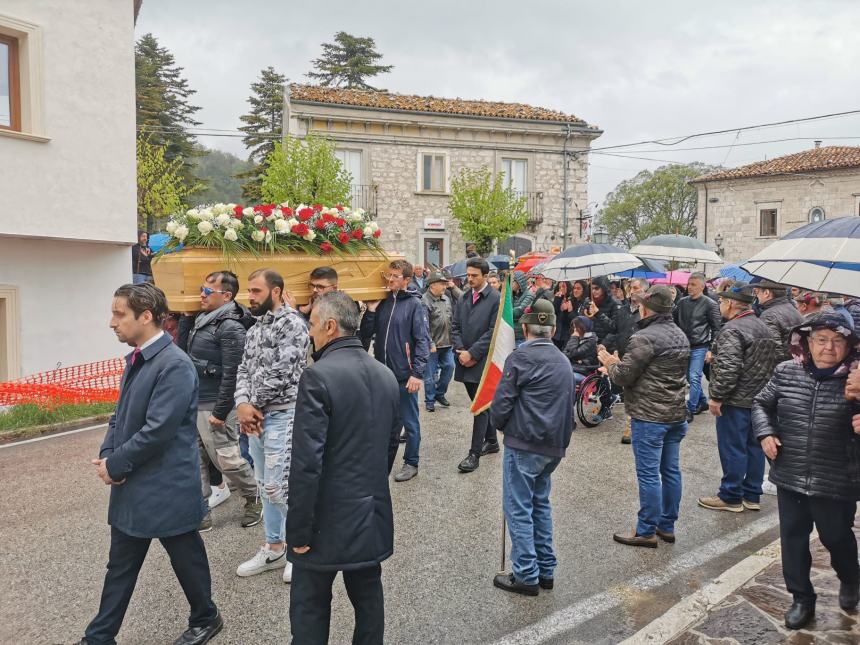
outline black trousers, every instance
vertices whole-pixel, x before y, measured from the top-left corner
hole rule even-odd
[[[484,441],[497,442],[497,436],[495,430],[490,428],[489,419],[489,411],[485,411],[480,414],[473,417],[473,427],[470,453],[480,456],[482,447]],[[464,382],[465,389],[473,402],[478,391],[479,383],[467,382]]]
[[[783,573],[787,589],[796,601],[815,605],[816,595],[810,579],[811,559],[809,540],[813,525],[817,528],[821,542],[830,553],[832,566],[841,582],[855,585],[860,579],[860,567],[858,563],[858,545],[853,530],[857,502],[806,496],[778,487],[778,502]]]
[[[85,636],[90,645],[114,644],[136,585],[139,572],[147,554],[151,539],[132,537],[112,527],[109,559],[98,613],[86,629]],[[190,605],[189,627],[205,626],[217,616],[217,609],[212,599],[209,565],[204,544],[198,530],[187,533],[159,539],[169,556],[172,567]]]
[[[329,641],[332,587],[337,571],[319,571],[295,565],[291,582],[289,611],[293,645],[326,645]],[[384,633],[384,601],[381,577],[381,564],[372,567],[342,572],[345,587],[355,612],[355,624],[352,641],[353,645],[382,645]]]

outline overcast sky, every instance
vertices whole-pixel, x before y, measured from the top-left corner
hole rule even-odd
[[[370,82],[395,92],[524,102],[573,114],[605,130],[593,147],[600,147],[860,109],[860,84],[858,80],[860,5],[856,0],[723,0],[706,4],[674,0],[613,2],[569,0],[494,1],[440,0],[419,3],[384,0],[296,2],[281,0],[144,0],[136,28],[137,36],[150,32],[173,53],[193,89],[203,127],[235,129],[247,107],[248,87],[269,64],[294,81],[303,82],[321,47],[338,30],[373,38],[393,71]],[[671,147],[650,144],[615,152],[658,160],[651,161],[592,154],[589,175],[589,200],[600,201],[620,181],[669,161],[697,161],[735,166],[813,147],[812,138],[824,139],[824,145],[860,145],[860,114],[826,120],[697,139]],[[246,156],[240,139],[199,137],[202,144]],[[675,152],[676,148],[730,145],[735,147]],[[790,138],[810,138],[763,145],[739,144]]]

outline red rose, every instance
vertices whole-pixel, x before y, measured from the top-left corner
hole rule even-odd
[[[275,208],[275,204],[269,204],[265,205],[260,205],[260,212],[267,218],[271,217]]]
[[[309,231],[309,227],[304,223],[300,223],[292,227],[291,232],[297,235],[301,236],[305,236]]]
[[[258,204],[258,205],[253,206],[253,210],[255,213],[262,214],[263,210],[263,206]]]
[[[324,230],[326,226],[326,224],[322,219],[318,219],[314,224],[314,227],[318,230]]]
[[[321,243],[320,248],[323,253],[329,253],[333,250],[333,246],[328,242],[325,242]]]
[[[260,231],[264,233],[268,233],[268,228],[266,227],[261,227]]]
[[[352,237],[355,239],[362,239],[363,235],[363,233],[361,229],[355,229],[352,233]]]
[[[313,204],[313,210],[317,212],[320,212],[323,208],[324,207],[320,204]]]
[[[303,222],[307,221],[313,217],[314,213],[313,209],[307,207],[300,210],[298,214],[299,215],[299,219]]]
[[[346,220],[340,217],[339,217],[335,219],[335,222],[339,228],[345,228],[346,226]]]
[[[324,222],[329,223],[334,222],[335,220],[334,216],[329,213],[325,213],[324,215],[323,213],[322,219]]]
[[[378,229],[374,231],[373,236],[375,238],[379,238],[381,235],[381,231],[382,230]]]
[[[287,207],[282,207],[281,210],[284,216],[291,216],[293,215],[293,211],[291,208]]]
[[[335,206],[336,210],[341,211],[345,210],[343,209],[345,208],[341,205],[339,204]]]
[[[349,242],[350,238],[349,234],[345,232],[341,232],[338,236],[338,239],[341,244],[346,244]]]
[[[236,205],[233,210],[234,212],[234,217],[240,220],[243,216],[243,207],[240,205]]]

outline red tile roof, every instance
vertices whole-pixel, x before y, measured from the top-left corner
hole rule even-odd
[[[433,113],[505,119],[515,119],[571,123],[592,128],[584,121],[574,116],[557,111],[518,103],[509,103],[479,100],[452,99],[429,96],[405,95],[381,91],[372,91],[291,84],[291,100],[297,102],[333,104],[387,110]]]
[[[690,183],[760,177],[776,176],[817,171],[860,167],[860,147],[834,146],[815,148],[797,153],[701,176],[691,181]]]

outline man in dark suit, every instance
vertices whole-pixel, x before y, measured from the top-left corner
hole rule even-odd
[[[457,357],[454,379],[463,383],[472,401],[476,396],[490,347],[500,301],[500,293],[488,285],[489,264],[483,258],[470,258],[467,262],[467,278],[469,287],[454,308],[452,327],[452,343]],[[474,417],[471,445],[468,455],[458,466],[460,472],[467,473],[478,469],[480,455],[496,453],[500,450],[495,430],[490,427],[489,415],[486,411]]]
[[[171,564],[190,605],[189,628],[175,641],[175,645],[205,644],[223,628],[223,621],[212,599],[210,574],[205,546],[197,530],[206,512],[201,487],[196,425],[198,382],[196,371],[189,357],[160,329],[168,312],[165,294],[151,283],[121,286],[114,295],[110,325],[120,341],[136,348],[126,358],[119,399],[98,458],[91,460],[104,484],[112,486],[107,520],[111,527],[111,546],[99,611],[87,628],[82,644],[114,644],[152,538],[158,538],[170,556]]]
[[[309,332],[317,349],[313,365],[305,370],[300,380],[293,433],[292,466],[289,477],[290,499],[287,520],[287,542],[291,547],[288,557],[294,566],[290,596],[290,620],[293,643],[304,645],[328,644],[333,580],[341,570],[346,590],[355,610],[354,643],[382,645],[384,632],[384,603],[380,564],[393,553],[393,516],[388,479],[397,452],[400,427],[400,388],[394,373],[369,356],[354,333],[360,322],[355,304],[345,292],[333,292],[320,297],[311,311]]]

